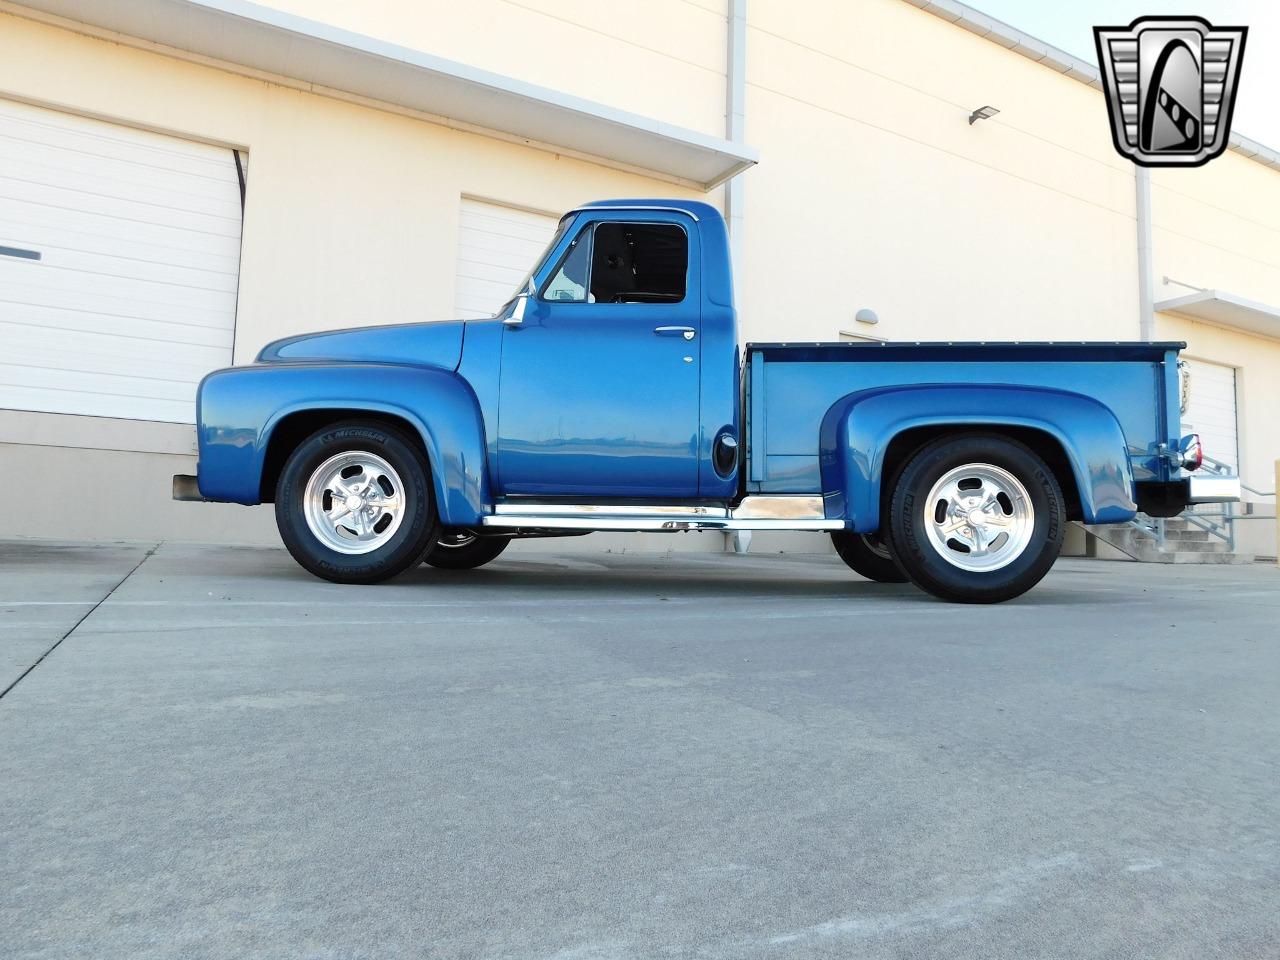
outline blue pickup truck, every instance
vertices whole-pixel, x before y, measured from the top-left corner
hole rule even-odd
[[[726,228],[717,210],[697,201],[637,200],[595,202],[565,214],[548,248],[502,310],[490,320],[375,326],[296,336],[268,344],[252,365],[215,371],[198,388],[198,475],[174,477],[175,499],[274,504],[281,538],[295,559],[312,574],[345,584],[379,582],[421,562],[453,569],[475,568],[496,558],[513,538],[563,536],[595,531],[826,530],[846,564],[875,581],[911,582],[947,601],[998,602],[1017,596],[1041,580],[1060,552],[1067,520],[1125,524],[1139,511],[1167,517],[1198,501],[1238,498],[1238,480],[1198,476],[1199,440],[1179,435],[1178,343],[768,343],[739,345]]]

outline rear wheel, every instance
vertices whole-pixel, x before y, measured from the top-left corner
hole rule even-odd
[[[1043,578],[1060,552],[1065,529],[1065,507],[1062,492],[1054,475],[1034,452],[1019,442],[993,435],[968,435],[935,441],[918,452],[901,472],[889,508],[889,530],[892,549],[906,573],[919,587],[945,600],[973,603],[1001,602],[1023,594]]]
[[[847,566],[865,578],[881,583],[904,583],[909,579],[896,564],[888,546],[878,536],[847,531],[835,531],[830,535],[837,553]]]
[[[509,545],[511,538],[504,536],[481,537],[468,530],[444,531],[426,553],[423,562],[436,568],[458,570],[479,568],[497,558]]]
[[[344,422],[319,431],[302,443],[288,458],[277,484],[275,508],[277,523],[284,544],[297,562],[314,575],[339,583],[372,583],[391,578],[419,561],[436,533],[436,519],[428,464],[422,451],[406,434],[377,422]]]

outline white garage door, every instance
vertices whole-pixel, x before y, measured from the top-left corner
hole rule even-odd
[[[458,260],[455,293],[455,314],[458,318],[471,319],[491,317],[507,302],[554,234],[558,223],[557,218],[501,205],[464,198],[461,207]]]
[[[1237,409],[1236,404],[1236,376],[1234,367],[1197,360],[1186,360],[1189,379],[1189,393],[1182,417],[1183,433],[1199,433],[1206,455],[1230,465],[1238,473]]]
[[[0,99],[0,336],[0,408],[187,423],[194,422],[194,390],[203,374],[232,361],[242,215],[240,183],[233,151]]]

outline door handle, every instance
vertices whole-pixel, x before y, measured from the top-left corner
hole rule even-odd
[[[696,333],[694,328],[685,326],[659,326],[654,328],[654,333],[660,336],[682,336],[686,341],[694,339]]]

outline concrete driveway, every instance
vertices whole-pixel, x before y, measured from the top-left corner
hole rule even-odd
[[[1242,958],[1280,955],[1280,577],[1271,566],[1180,568],[1065,560],[1035,592],[1003,607],[949,607],[908,588],[866,583],[829,557],[547,555],[514,549],[486,570],[448,575],[424,569],[382,588],[338,587],[306,577],[281,549],[12,543],[0,548],[1,670],[0,803],[0,952],[7,958],[469,958],[591,960],[630,958]]]

